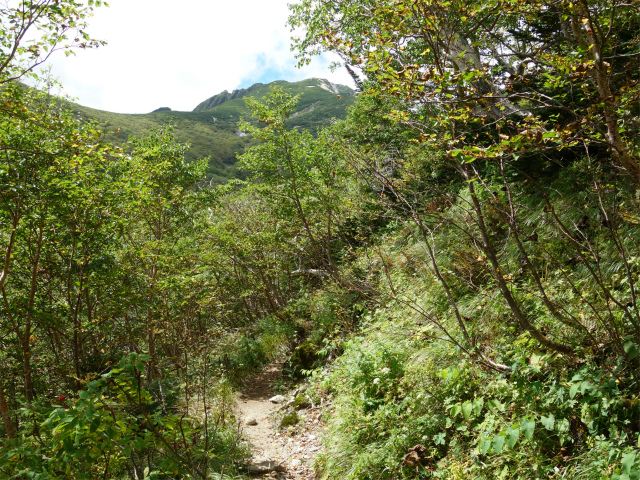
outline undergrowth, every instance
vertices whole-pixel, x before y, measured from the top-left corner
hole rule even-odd
[[[346,332],[340,337],[342,354],[329,369],[316,370],[312,379],[321,395],[332,397],[332,409],[325,411],[324,453],[317,459],[317,469],[327,478],[356,479],[438,478],[447,479],[530,479],[555,478],[578,479],[640,479],[639,433],[640,429],[640,399],[632,360],[637,355],[631,342],[626,345],[627,357],[616,355],[604,345],[580,349],[580,355],[565,355],[542,348],[527,332],[521,332],[510,323],[504,307],[490,288],[459,290],[459,305],[469,329],[478,340],[492,339],[491,357],[510,368],[501,374],[477,364],[423,313],[436,314],[441,326],[453,337],[460,335],[439,283],[429,274],[416,242],[400,242],[407,232],[401,229],[386,239],[388,270],[383,281],[393,285],[395,297],[368,310],[359,321],[358,333]],[[562,290],[562,275],[545,277],[547,288]],[[573,293],[564,298],[566,310],[583,311]],[[540,308],[534,300],[525,303],[530,312]],[[325,345],[339,344],[337,337],[325,337]],[[327,311],[319,317],[321,326],[329,322]],[[334,311],[349,309],[347,301]],[[579,266],[569,275],[580,276]],[[461,259],[448,258],[448,266]],[[549,321],[549,328],[560,328]]]
[[[218,341],[212,352],[213,357],[211,361],[221,375],[226,378],[235,386],[239,386],[243,380],[264,366],[284,356],[294,348],[304,334],[304,321],[298,319],[288,310],[284,310],[276,314],[262,318],[253,325],[247,328],[225,333]]]

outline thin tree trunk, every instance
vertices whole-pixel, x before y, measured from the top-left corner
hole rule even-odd
[[[590,74],[597,88],[599,97],[603,105],[604,118],[607,130],[606,139],[611,148],[613,154],[629,174],[636,187],[640,187],[640,166],[637,158],[631,156],[629,148],[624,141],[621,134],[618,116],[607,72],[607,66],[603,56],[604,40],[600,40],[593,24],[587,3],[583,1],[581,11],[583,19],[580,23],[586,35],[580,35],[576,37],[582,45],[590,50],[594,63],[594,68],[590,70]],[[577,21],[573,23],[579,28]]]
[[[36,249],[36,254],[33,262],[31,274],[31,281],[28,302],[28,308],[25,327],[21,340],[23,371],[25,391],[25,395],[28,402],[32,402],[35,396],[33,381],[33,370],[31,364],[31,349],[30,347],[33,322],[33,313],[38,282],[38,271],[40,258],[42,249],[43,227],[42,223],[39,227]]]
[[[8,438],[15,438],[16,434],[15,428],[11,419],[9,411],[9,406],[6,400],[3,384],[2,380],[0,378],[0,414],[2,417],[3,424]]]
[[[482,249],[491,263],[493,276],[502,294],[515,318],[523,329],[530,333],[532,337],[546,347],[558,352],[569,354],[573,353],[573,348],[569,346],[554,341],[547,337],[533,325],[514,297],[504,277],[503,272],[496,253],[493,247],[484,221],[484,217],[481,206],[475,191],[474,183],[467,169],[463,173],[468,183],[468,186],[482,239],[481,245]]]
[[[5,254],[3,264],[3,269],[0,275],[0,290],[4,287],[6,280],[8,276],[11,263],[11,259],[13,255],[13,247],[15,243],[16,233],[19,220],[16,214],[11,214],[12,219],[11,232],[8,245],[5,250]]]

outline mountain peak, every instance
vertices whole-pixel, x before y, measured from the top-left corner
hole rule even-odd
[[[201,112],[210,110],[232,100],[238,99],[250,95],[263,96],[271,85],[277,85],[298,90],[303,87],[306,88],[319,88],[335,95],[354,95],[355,91],[349,87],[344,85],[334,84],[325,79],[319,78],[312,78],[296,82],[289,82],[282,80],[274,81],[268,84],[257,83],[247,88],[234,89],[231,93],[226,90],[200,103],[193,111],[196,112]]]
[[[311,78],[310,80],[318,82],[317,86],[321,88],[337,95],[344,95],[342,94],[353,95],[355,92],[351,88],[344,85],[332,83],[325,79],[319,78]],[[311,87],[311,85],[308,86]]]
[[[218,94],[211,97],[198,105],[193,111],[198,112],[210,110],[228,101],[243,97],[258,86],[262,86],[264,84],[258,83],[248,88],[244,88],[233,90],[231,93],[226,90]]]

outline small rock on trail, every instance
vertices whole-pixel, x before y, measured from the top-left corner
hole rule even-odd
[[[285,472],[286,468],[270,459],[266,457],[254,456],[247,467],[248,474],[254,474],[262,475],[267,474],[273,472]]]

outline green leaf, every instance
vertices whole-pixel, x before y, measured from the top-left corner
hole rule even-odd
[[[501,412],[504,412],[506,407],[507,406],[499,401],[500,400],[494,399],[492,402],[494,408]]]
[[[624,456],[622,460],[622,464],[623,470],[626,474],[630,474],[631,468],[634,464],[636,456],[636,452],[632,451]]]
[[[465,420],[469,420],[473,407],[472,403],[468,401],[467,401],[463,403],[461,408],[463,416],[464,416]]]
[[[535,428],[535,421],[533,420],[525,420],[522,424],[522,433],[526,440],[530,440],[532,438]]]
[[[509,448],[514,449],[513,448],[517,442],[518,439],[520,434],[520,429],[518,428],[514,428],[516,429],[509,428],[506,433],[506,442],[509,447]]]
[[[640,353],[640,348],[636,344],[631,341],[630,341],[626,343],[625,343],[623,348],[628,357],[629,360],[632,360],[636,358]]]
[[[134,447],[137,451],[141,451],[144,449],[145,445],[144,439],[139,437],[138,437],[134,439],[132,443]]]
[[[486,455],[490,449],[492,443],[490,439],[486,439],[482,441],[480,447],[480,452],[482,455]]]
[[[446,433],[442,432],[441,433],[434,435],[433,439],[435,444],[438,445],[445,445],[446,443]]]
[[[540,420],[543,426],[548,430],[553,430],[554,425],[555,421],[555,418],[553,414],[549,414],[549,417],[541,416]]]
[[[556,430],[561,433],[565,433],[569,430],[570,426],[568,419],[559,419],[556,423]]]
[[[579,383],[575,383],[573,384],[572,384],[570,389],[569,391],[569,395],[572,400],[575,396],[577,392],[580,385]]]
[[[96,417],[91,423],[90,428],[90,433],[94,433],[99,427],[101,423],[101,421],[100,417]]]
[[[501,435],[498,435],[493,438],[492,444],[494,452],[494,453],[499,454],[502,450],[504,445],[505,439],[505,437]]]
[[[583,394],[588,390],[589,390],[593,387],[592,386],[590,382],[585,380],[580,385],[580,393]]]
[[[473,400],[473,412],[475,416],[479,416],[482,411],[484,405],[484,401],[483,398],[478,398]]]

